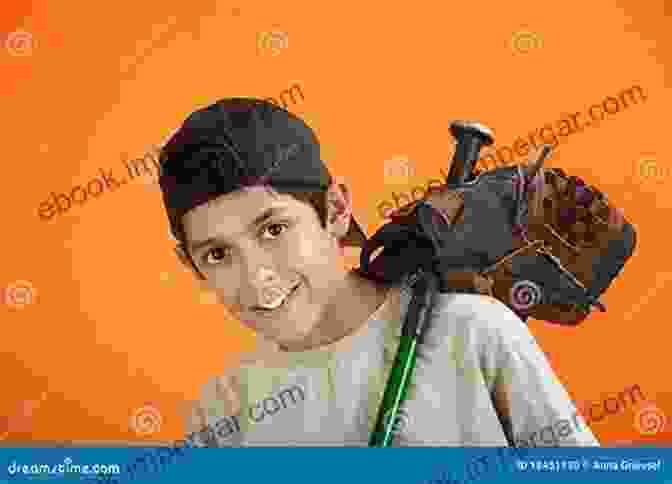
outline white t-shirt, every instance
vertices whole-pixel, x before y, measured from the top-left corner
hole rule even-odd
[[[438,294],[434,304],[426,339],[418,348],[412,387],[395,424],[394,446],[600,446],[558,380],[527,326],[506,306],[493,298],[471,294]],[[200,405],[209,407],[206,413],[193,413],[187,421],[188,445],[199,446],[367,446],[397,347],[401,328],[411,296],[409,287],[402,285],[389,293],[384,303],[358,331],[328,346],[301,352],[281,352],[273,345],[244,359],[240,367],[205,384]]]

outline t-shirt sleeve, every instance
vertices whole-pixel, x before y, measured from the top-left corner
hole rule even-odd
[[[493,402],[508,439],[518,447],[563,446],[599,446],[599,443],[577,410],[564,386],[557,377],[529,329],[508,307],[498,301],[482,302],[485,298],[480,299],[475,317],[480,324],[476,324],[481,334],[478,339],[481,364]]]

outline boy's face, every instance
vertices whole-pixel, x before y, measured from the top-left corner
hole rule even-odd
[[[315,208],[288,195],[271,193],[262,187],[247,188],[221,196],[207,204],[200,205],[186,214],[183,219],[187,245],[195,264],[207,279],[206,286],[217,294],[218,300],[246,326],[281,344],[301,341],[311,334],[332,304],[334,288],[340,287],[348,269],[343,265],[338,241],[347,231],[351,214],[349,194],[344,186],[332,185],[329,190],[327,228],[322,228]]]

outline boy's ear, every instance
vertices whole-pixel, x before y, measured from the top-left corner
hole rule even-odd
[[[336,238],[340,239],[348,233],[352,213],[351,196],[346,184],[334,181],[329,187],[327,191],[327,228]]]

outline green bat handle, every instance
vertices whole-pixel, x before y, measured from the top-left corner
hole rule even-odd
[[[416,359],[417,335],[407,336],[402,335],[400,341],[394,364],[391,371],[378,414],[375,428],[370,437],[369,447],[386,447],[390,445],[394,437],[398,414],[402,402],[406,399],[408,387],[415,367]],[[407,417],[402,414],[402,418]]]

